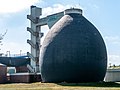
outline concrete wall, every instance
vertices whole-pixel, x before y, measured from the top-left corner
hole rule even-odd
[[[19,73],[28,72],[28,70],[27,66],[18,66],[20,67],[16,67],[16,73]]]
[[[11,74],[10,77],[10,82],[15,83],[28,83],[29,81],[29,74],[22,74],[18,73],[20,74]]]
[[[40,82],[41,80],[41,75],[40,74],[36,74],[24,73],[14,73],[16,74],[11,74],[10,77],[10,82],[15,83],[27,83],[36,82]]]
[[[107,82],[115,82],[120,81],[120,69],[107,69],[106,75],[104,80]]]

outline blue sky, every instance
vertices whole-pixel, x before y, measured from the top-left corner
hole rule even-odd
[[[10,51],[13,54],[19,54],[21,49],[23,54],[31,50],[29,44],[27,44],[26,40],[30,38],[30,35],[28,31],[27,33],[26,27],[28,27],[30,22],[28,21],[26,17],[30,12],[30,7],[31,5],[35,5],[39,7],[43,8],[43,13],[42,17],[61,11],[68,8],[75,7],[82,8],[83,10],[83,15],[96,26],[101,34],[102,35],[107,47],[108,57],[108,63],[110,63],[120,65],[120,33],[119,29],[120,23],[120,11],[119,13],[120,7],[120,0],[114,0],[116,1],[110,0],[0,0],[0,33],[4,33],[6,30],[7,29],[8,31],[6,35],[3,40],[3,46],[0,46],[1,50],[0,49],[0,53],[6,53],[6,51]],[[46,33],[48,31],[48,27],[47,26],[43,26],[45,27],[42,27],[42,31]]]

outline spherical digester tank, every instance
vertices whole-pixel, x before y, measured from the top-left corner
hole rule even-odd
[[[74,12],[75,13],[70,13],[70,8],[67,13],[54,25],[48,33],[44,40],[41,50],[40,61],[41,70],[41,74],[43,82],[62,82],[66,81],[67,82],[94,82],[103,81],[106,72],[107,64],[107,54],[105,44],[102,37],[99,32],[95,27],[95,26],[88,21],[82,14]],[[72,9],[73,11],[75,10],[73,9]]]

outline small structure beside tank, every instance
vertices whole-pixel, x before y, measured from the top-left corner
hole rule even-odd
[[[112,66],[108,67],[104,81],[107,82],[120,82],[120,66]]]

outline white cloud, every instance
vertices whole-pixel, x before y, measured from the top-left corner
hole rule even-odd
[[[83,9],[79,4],[75,5],[66,5],[58,4],[54,4],[54,5],[50,7],[44,8],[43,8],[42,12],[43,10],[42,14],[43,13],[42,15],[43,17],[49,15],[63,11],[66,9],[73,8],[74,7],[75,8],[79,8],[83,10]]]
[[[29,7],[34,4],[38,2],[40,0],[0,0],[0,13],[10,13],[20,11]]]
[[[98,5],[94,4],[95,5],[91,5],[92,8],[98,10],[100,7]]]
[[[97,9],[101,8],[99,6],[94,4],[93,7]]]
[[[91,2],[86,4],[89,8],[90,9],[95,10],[99,10],[100,8],[99,3],[98,5],[99,0],[97,3],[95,1],[91,1]]]
[[[106,36],[105,38],[106,42],[113,44],[115,44],[120,45],[120,37],[118,36]]]
[[[120,55],[108,55],[108,64],[112,63],[110,64],[114,65],[112,64],[119,65],[120,65]]]
[[[20,52],[21,49],[22,51],[22,53],[26,53],[30,51],[29,49],[29,47],[30,49],[29,44],[25,43],[27,44],[22,43],[10,42],[4,42],[4,44],[1,49],[1,53],[2,51],[5,55],[7,51],[10,51],[11,54],[19,54]]]

